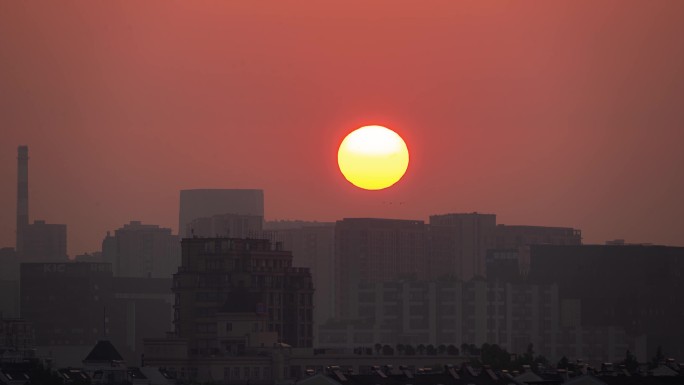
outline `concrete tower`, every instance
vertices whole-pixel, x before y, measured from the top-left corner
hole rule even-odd
[[[17,253],[21,255],[23,248],[23,234],[25,229],[29,223],[29,211],[28,188],[28,146],[18,146],[18,153],[17,186],[17,210],[16,245]]]

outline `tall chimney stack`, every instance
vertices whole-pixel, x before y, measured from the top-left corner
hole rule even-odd
[[[18,146],[18,153],[17,186],[17,208],[16,249],[19,256],[23,251],[23,235],[24,229],[29,225],[28,196],[28,146]]]

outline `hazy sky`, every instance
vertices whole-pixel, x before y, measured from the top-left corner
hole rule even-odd
[[[16,146],[26,143],[30,152],[30,218],[68,224],[69,254],[98,250],[105,233],[135,219],[176,229],[180,188],[264,188],[267,219],[333,220],[358,216],[426,219],[430,214],[477,211],[498,214],[498,223],[570,226],[582,229],[586,243],[624,237],[628,241],[684,245],[684,1],[463,2],[435,1],[424,7],[418,1],[74,1],[62,2],[0,1],[0,246],[14,246],[16,187]],[[359,191],[342,178],[336,164],[337,146],[349,131],[366,124],[384,124],[404,136],[412,156],[407,176],[390,190]]]

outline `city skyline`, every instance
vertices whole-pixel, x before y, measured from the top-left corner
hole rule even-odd
[[[426,220],[430,215],[474,212],[495,213],[501,223],[581,228],[587,244],[614,239],[684,246],[684,173],[683,132],[684,50],[680,42],[684,27],[679,21],[684,5],[676,2],[575,4],[569,3],[496,5],[438,3],[429,9],[403,3],[351,3],[334,8],[310,2],[298,9],[279,4],[104,4],[85,2],[34,5],[16,1],[0,3],[0,50],[13,60],[0,62],[0,111],[3,134],[0,158],[0,246],[14,246],[16,198],[16,146],[30,147],[30,220],[68,224],[68,255],[96,251],[106,233],[134,220],[177,230],[179,190],[199,188],[251,188],[265,191],[265,219],[338,220],[349,216]],[[367,123],[387,125],[405,138],[412,155],[406,176],[389,190],[369,192],[350,187],[336,168],[336,149],[346,134]]]

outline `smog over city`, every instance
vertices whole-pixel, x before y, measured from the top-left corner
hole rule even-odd
[[[0,385],[55,384],[419,385],[424,384],[684,384],[684,1],[431,2],[399,1],[294,2],[180,1],[39,2],[6,0],[0,2],[0,373]]]

